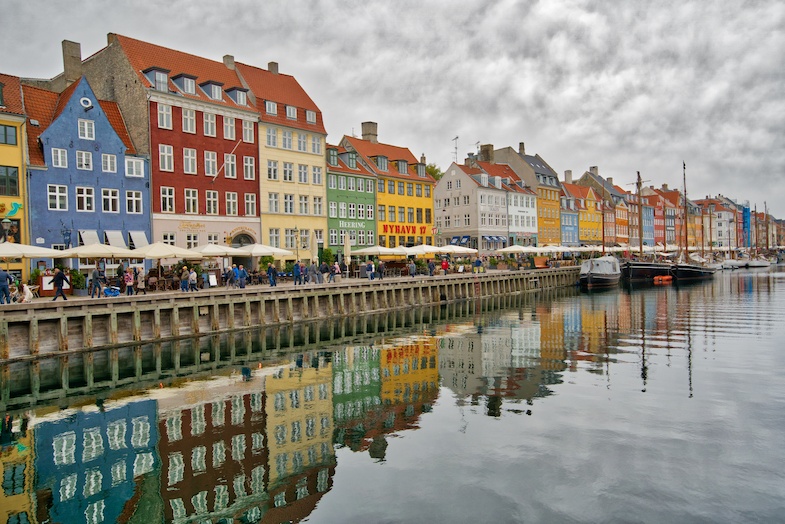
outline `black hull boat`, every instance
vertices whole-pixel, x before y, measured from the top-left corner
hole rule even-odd
[[[604,256],[599,258],[584,261],[581,266],[579,282],[581,289],[586,290],[610,289],[619,285],[621,274],[620,266],[618,261],[615,257],[609,256]]]
[[[671,275],[671,269],[674,264],[666,263],[628,260],[622,263],[621,268],[622,279],[628,282],[645,282],[652,283],[655,277],[667,276]]]
[[[692,282],[707,280],[712,279],[717,269],[699,265],[682,263],[678,263],[673,266],[671,274],[677,283]]]

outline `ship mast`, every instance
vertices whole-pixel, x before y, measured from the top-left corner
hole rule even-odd
[[[637,189],[638,210],[639,218],[638,222],[639,230],[639,245],[640,255],[643,259],[643,209],[641,193],[641,189],[642,183],[641,176],[639,171],[637,171],[637,183],[636,181]]]
[[[683,161],[683,170],[684,204],[684,221],[683,219],[684,227],[684,247],[685,253],[688,249],[687,240],[687,227],[688,205],[687,201],[686,178],[686,162]]]

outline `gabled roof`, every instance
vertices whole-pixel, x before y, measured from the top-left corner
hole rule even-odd
[[[586,171],[583,175],[589,177],[596,183],[605,189],[611,197],[623,198],[626,192],[620,188],[610,183],[605,179],[597,174],[590,171]]]
[[[236,62],[235,66],[247,83],[251,91],[257,99],[258,110],[262,121],[326,134],[321,111],[293,76],[278,73],[274,73],[264,69]],[[279,107],[276,115],[267,115],[263,101],[272,101],[283,106],[292,106],[298,108],[296,121],[288,118],[284,107]],[[315,123],[308,123],[305,111],[313,111],[317,114]]]
[[[155,68],[168,72],[169,90],[186,98],[198,100],[209,103],[249,110],[255,110],[250,101],[247,106],[238,106],[229,96],[223,96],[221,100],[215,100],[209,97],[197,87],[195,94],[187,94],[179,90],[171,78],[184,74],[194,78],[197,86],[210,82],[221,84],[224,91],[234,88],[245,89],[237,74],[220,62],[138,40],[121,35],[113,35],[125,54],[143,86],[151,89],[155,87],[143,72]]]
[[[3,84],[2,93],[3,104],[0,108],[0,113],[11,114],[21,116],[25,114],[22,98],[21,87],[19,77],[17,77],[0,73],[0,84]]]
[[[540,174],[558,177],[555,171],[542,159],[538,156],[526,155],[522,155],[523,158],[537,174]]]
[[[419,161],[414,156],[407,148],[361,139],[356,137],[344,136],[343,140],[349,143],[352,148],[356,151],[377,175],[382,176],[390,176],[396,178],[403,178],[415,181],[436,182],[426,171],[425,177],[419,177],[414,167]],[[407,174],[397,172],[397,167],[388,168],[388,171],[380,171],[372,159],[380,156],[386,157],[390,163],[402,160],[407,162],[408,166]]]
[[[591,198],[596,200],[596,195],[592,188],[588,186],[581,186],[576,184],[566,183],[562,183],[562,187],[576,198],[583,199],[587,199]]]
[[[528,191],[516,183],[521,181],[520,178],[509,165],[493,163],[482,161],[478,161],[477,163],[479,167],[491,177],[499,176],[504,181],[505,179],[509,179],[509,183],[502,183],[502,189],[513,192],[534,193],[533,191],[529,190]]]
[[[327,144],[326,148],[327,150],[332,149],[336,149],[338,153],[338,165],[333,165],[328,162],[327,164],[327,171],[331,173],[341,173],[351,175],[370,176],[372,177],[376,175],[370,171],[360,162],[355,163],[356,167],[354,169],[349,167],[347,163],[343,160],[342,155],[345,156],[348,152],[346,149],[340,146],[332,145]]]
[[[45,166],[46,162],[41,148],[38,142],[40,136],[62,112],[78,86],[87,81],[83,76],[79,81],[75,82],[60,94],[28,85],[22,86],[28,120],[27,133],[30,164],[36,166]],[[135,150],[118,105],[114,102],[97,100],[112,127],[126,147],[128,154],[137,154]],[[32,121],[36,121],[38,125],[33,124]]]

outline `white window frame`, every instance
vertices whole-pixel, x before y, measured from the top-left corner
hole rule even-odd
[[[286,115],[287,119],[296,120],[297,118],[297,108],[294,106],[288,106],[287,104],[286,109]]]
[[[218,200],[219,196],[219,192],[215,190],[205,190],[205,201],[206,205],[205,214],[208,215],[219,215],[219,205]]]
[[[252,193],[245,193],[244,199],[245,209],[245,216],[256,216],[257,214],[256,198],[256,194]]]
[[[95,191],[93,187],[78,186],[75,188],[76,194],[76,212],[95,212]]]
[[[334,201],[330,201],[328,204],[328,214],[329,218],[337,218],[338,208],[338,203]]]
[[[183,170],[184,174],[197,174],[197,169],[198,167],[196,157],[196,149],[190,148],[183,148]]]
[[[279,213],[279,193],[268,193],[268,213]]]
[[[125,161],[126,177],[144,177],[144,162],[142,159],[132,158],[126,158]]]
[[[256,180],[255,171],[255,157],[249,156],[243,156],[243,164],[244,180]]]
[[[314,124],[316,123],[316,112],[311,110],[306,110],[306,119],[307,123]]]
[[[218,168],[217,163],[217,153],[214,151],[204,151],[204,162],[205,176],[216,177]]]
[[[313,166],[312,169],[312,183],[315,185],[323,185],[322,168],[319,166]]]
[[[223,100],[223,92],[221,86],[220,86],[216,84],[211,84],[210,87],[210,98],[214,100]]]
[[[267,160],[267,179],[273,181],[278,181],[278,161],[274,160]]]
[[[195,134],[196,132],[196,111],[192,109],[182,108],[182,130],[184,133]]]
[[[309,205],[309,197],[306,195],[299,195],[299,213],[302,215],[308,215],[310,206]]]
[[[216,135],[216,115],[212,113],[203,112],[203,118],[204,136],[215,137]]]
[[[91,120],[83,119],[78,119],[78,135],[80,139],[89,140],[95,140],[95,122]]]
[[[102,196],[102,212],[107,213],[120,213],[120,198],[119,189],[113,188],[103,188],[101,192]]]
[[[294,182],[294,164],[290,162],[283,162],[282,181],[287,182]]]
[[[265,103],[265,110],[266,114],[271,115],[277,115],[277,103],[272,101],[266,100]]]
[[[132,190],[126,190],[126,214],[143,214],[143,196],[142,191]]]
[[[185,214],[199,214],[199,206],[198,204],[199,200],[198,195],[199,193],[197,189],[191,188],[184,188],[184,192]]]
[[[277,147],[277,128],[273,127],[266,127],[266,145],[269,147]]]
[[[116,155],[112,154],[102,153],[102,172],[115,173],[117,172],[117,161]]]
[[[237,192],[226,192],[225,196],[226,202],[226,216],[238,216],[238,196]]]
[[[254,133],[255,126],[255,122],[246,120],[243,120],[242,124],[243,132],[243,142],[248,143],[254,143],[255,139],[255,131]]]
[[[292,139],[293,135],[292,131],[288,130],[283,130],[282,133],[281,148],[291,150],[293,141]]]
[[[172,106],[167,104],[158,103],[157,107],[158,125],[158,129],[172,129]]]
[[[92,153],[87,151],[82,151],[76,150],[76,166],[78,170],[87,170],[91,171],[93,168]]]
[[[176,208],[175,207],[175,188],[167,186],[161,186],[160,191],[160,195],[161,213],[174,213]]]
[[[294,194],[284,194],[283,207],[283,214],[294,214]]]
[[[299,133],[298,134],[298,141],[297,150],[301,152],[306,152],[307,150],[307,134],[301,132]]]
[[[311,138],[311,152],[314,154],[321,154],[322,152],[322,148],[321,137],[317,135],[313,135]]]
[[[51,148],[52,164],[53,167],[62,168],[68,168],[67,154],[67,150],[60,148]]]
[[[173,150],[173,146],[164,144],[159,144],[159,171],[172,172],[174,171]]]
[[[196,83],[194,78],[183,77],[183,92],[190,94],[195,94],[196,90]]]
[[[226,153],[224,155],[224,174],[225,178],[230,179],[237,179],[237,165],[236,154]]]
[[[223,116],[223,131],[224,139],[231,140],[235,140],[236,132],[235,117]]]
[[[236,90],[235,92],[236,96],[236,104],[242,106],[246,106],[247,104],[247,93],[244,91],[240,90]]]
[[[319,196],[313,196],[313,216],[321,216],[323,213],[323,197]]]

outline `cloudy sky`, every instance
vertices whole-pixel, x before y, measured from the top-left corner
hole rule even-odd
[[[785,218],[785,4],[781,0],[616,2],[568,0],[515,1],[411,0],[264,0],[76,1],[25,0],[5,7],[0,18],[0,72],[25,77],[52,77],[62,70],[60,42],[65,39],[81,42],[83,58],[105,46],[107,33],[113,32],[217,60],[227,53],[243,62],[264,67],[271,61],[278,61],[281,73],[294,75],[322,110],[331,143],[337,143],[343,134],[361,134],[362,121],[377,121],[380,141],[405,147],[445,169],[456,156],[460,162],[480,144],[516,147],[525,141],[527,153],[539,153],[560,175],[569,168],[578,175],[593,165],[620,185],[631,188],[638,170],[649,185],[682,187],[682,160],[687,164],[687,192],[691,199],[720,193],[764,210],[764,201],[775,216]]]

